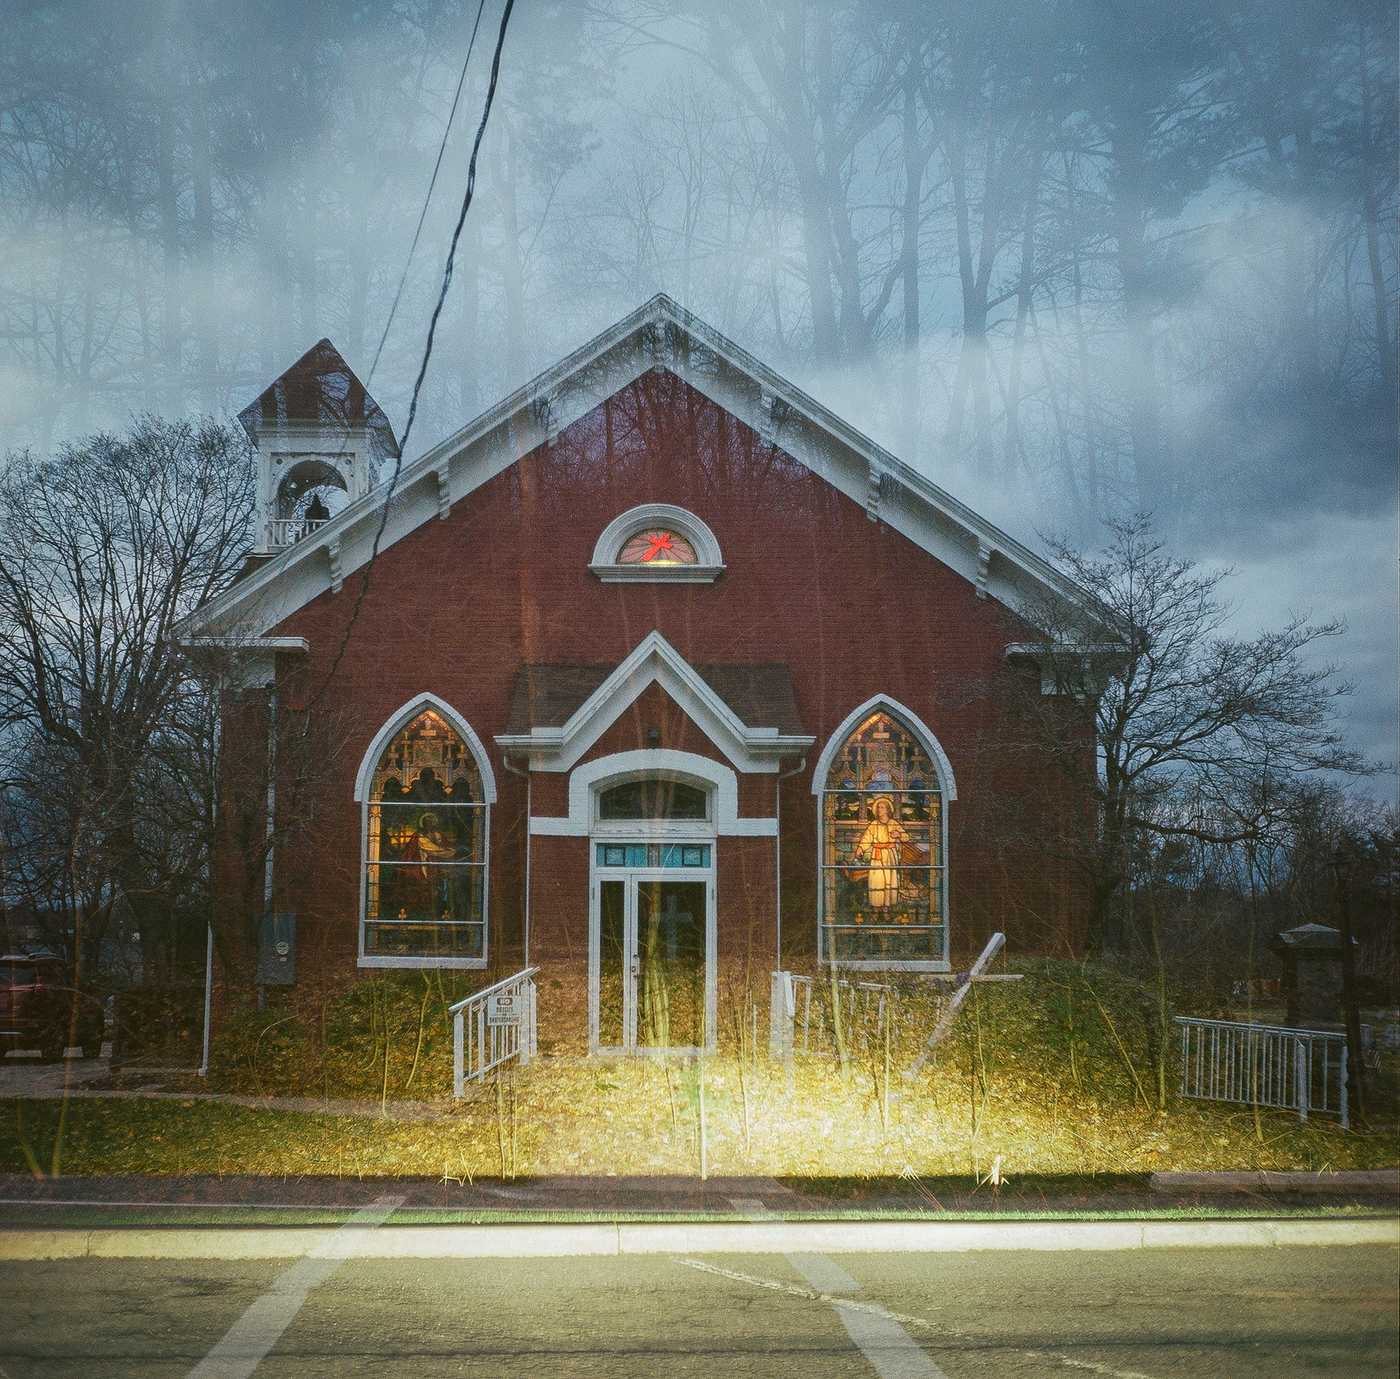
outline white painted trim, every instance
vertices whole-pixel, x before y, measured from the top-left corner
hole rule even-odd
[[[561,727],[537,728],[528,733],[496,735],[495,742],[503,752],[527,754],[532,771],[560,771],[571,770],[629,705],[653,683],[659,683],[734,766],[745,773],[772,773],[778,770],[779,758],[786,752],[806,750],[815,741],[811,737],[781,734],[777,728],[744,725],[727,704],[657,630],[653,631],[631,652]]]
[[[357,802],[367,801],[374,771],[387,745],[397,733],[424,710],[431,709],[444,718],[462,738],[472,754],[482,779],[483,799],[486,804],[494,804],[497,796],[494,774],[484,746],[466,719],[444,700],[430,692],[423,692],[410,699],[386,721],[373,738],[363,757],[357,772],[354,797]]]
[[[701,755],[658,748],[617,753],[576,766],[569,779],[569,813],[565,816],[543,816],[529,819],[530,834],[537,836],[613,836],[610,823],[600,829],[594,818],[594,801],[599,787],[643,776],[658,776],[710,786],[712,818],[708,825],[700,820],[670,821],[675,827],[665,829],[641,820],[619,825],[618,834],[672,841],[689,840],[703,841],[710,836],[776,837],[777,822],[774,818],[738,816],[737,773],[723,764]]]
[[[360,955],[356,966],[363,968],[482,970],[488,966],[488,958],[456,958],[397,956],[367,956]]]
[[[241,638],[235,636],[194,637],[183,641],[181,645],[189,647],[209,647],[239,651],[305,654],[309,652],[309,640],[300,636],[269,636]]]
[[[603,583],[713,583],[724,570],[723,565],[684,565],[660,566],[636,564],[618,565],[590,564],[589,569]]]
[[[686,509],[667,503],[650,503],[636,506],[619,515],[606,526],[596,542],[589,569],[604,582],[713,582],[724,569],[719,544],[708,524]],[[692,565],[624,565],[617,563],[616,556],[627,539],[638,532],[651,528],[673,529],[688,539],[696,551],[697,563]]]
[[[894,495],[882,502],[879,519],[976,584],[979,546],[996,552],[986,592],[1015,608],[1026,585],[1052,592],[1088,622],[1112,631],[1114,616],[1060,571],[878,445],[714,329],[663,295],[656,296],[421,456],[404,465],[381,550],[440,514],[439,471],[449,465],[451,501],[458,501],[630,383],[653,368],[665,367],[766,437],[769,432],[800,462],[863,506],[872,464],[896,481]],[[330,588],[329,569],[313,555],[334,540],[342,544],[342,577],[369,560],[382,502],[382,486],[355,500],[312,536],[289,547],[196,611],[181,627],[186,632],[250,622],[262,629],[272,627]],[[542,398],[551,400],[547,427],[534,415]],[[776,434],[773,404],[782,403],[781,437]],[[685,336],[687,349],[670,348],[671,336]]]
[[[834,757],[860,722],[877,708],[885,708],[919,739],[921,744],[929,754],[939,778],[939,785],[945,802],[956,800],[957,796],[954,774],[950,763],[937,738],[917,714],[889,695],[877,694],[850,712],[829,738],[815,766],[811,788],[814,795],[822,793]]]

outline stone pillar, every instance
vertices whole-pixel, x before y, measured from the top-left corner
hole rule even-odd
[[[1315,923],[1308,923],[1279,934],[1272,946],[1283,962],[1283,989],[1286,1005],[1285,1024],[1295,1027],[1336,1026],[1343,1018],[1342,985],[1342,935],[1338,929]]]

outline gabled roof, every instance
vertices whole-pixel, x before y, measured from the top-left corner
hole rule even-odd
[[[329,429],[364,426],[368,428],[376,461],[399,456],[399,445],[386,416],[330,340],[323,337],[237,415],[250,437],[256,442],[257,432],[275,425],[301,422]]]
[[[783,756],[807,750],[814,742],[798,725],[790,678],[785,667],[727,665],[720,668],[715,680],[692,665],[657,631],[652,631],[616,666],[523,667],[517,675],[508,729],[494,739],[503,752],[527,754],[532,771],[564,771],[576,764],[636,698],[654,682],[676,701],[738,771],[774,772]]]
[[[506,732],[512,734],[530,733],[537,728],[561,728],[617,668],[615,664],[525,664],[517,670]],[[776,726],[781,734],[801,734],[790,671],[783,663],[720,663],[695,665],[693,669],[744,724]]]
[[[655,368],[669,370],[801,462],[856,502],[976,585],[978,591],[1014,608],[1047,592],[1075,607],[1089,623],[1102,625],[1105,615],[1087,593],[1061,572],[665,295],[658,295],[403,468],[380,546],[381,551],[448,508],[642,375]],[[237,629],[242,636],[259,636],[363,565],[370,557],[385,492],[383,485],[350,504],[311,536],[280,553],[201,608],[183,629],[188,636]]]

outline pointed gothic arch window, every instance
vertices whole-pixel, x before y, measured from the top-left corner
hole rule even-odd
[[[485,966],[487,942],[487,868],[490,796],[474,748],[436,707],[421,707],[393,735],[375,760],[365,795],[365,836],[361,963],[374,966]]]
[[[944,759],[936,744],[902,720],[892,707],[878,702],[849,719],[822,755],[825,777],[814,783],[819,791],[821,836],[819,949],[822,960],[852,967],[947,969],[945,793],[942,782]]]

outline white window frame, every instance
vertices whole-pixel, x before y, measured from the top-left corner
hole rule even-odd
[[[708,525],[688,510],[671,504],[653,503],[636,506],[619,515],[603,531],[595,545],[589,568],[602,582],[709,583],[718,578],[725,568],[718,542]],[[649,529],[672,530],[685,537],[696,551],[696,564],[619,564],[617,557],[626,541],[640,532]]]
[[[494,774],[483,745],[465,718],[438,696],[427,691],[409,700],[382,725],[364,754],[356,776],[355,797],[360,806],[360,877],[358,919],[358,967],[368,968],[431,969],[485,970],[489,961],[490,906],[491,816],[497,794]],[[472,756],[481,780],[483,820],[482,901],[482,948],[481,957],[449,957],[401,955],[371,955],[366,953],[369,815],[373,778],[381,757],[395,736],[427,709],[437,714],[458,734]]]
[[[950,972],[949,961],[951,922],[948,906],[948,880],[951,868],[948,847],[948,808],[956,798],[956,785],[951,764],[936,737],[918,715],[888,695],[875,695],[851,711],[828,739],[814,770],[811,789],[815,798],[817,837],[817,963],[852,970],[931,972]],[[938,780],[940,795],[940,846],[939,897],[942,920],[942,957],[934,959],[837,959],[826,954],[826,855],[825,806],[826,784],[833,762],[855,729],[875,711],[883,711],[896,720],[919,741],[929,757]]]

